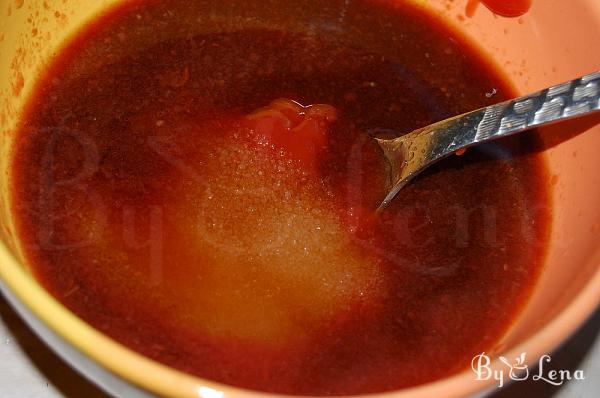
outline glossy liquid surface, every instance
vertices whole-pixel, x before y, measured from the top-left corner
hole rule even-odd
[[[36,90],[20,132],[14,155],[14,210],[23,247],[37,277],[58,299],[93,326],[146,356],[195,375],[256,390],[295,394],[337,395],[387,391],[431,381],[466,368],[475,354],[491,349],[517,314],[532,290],[542,265],[548,233],[549,213],[545,169],[531,138],[515,138],[487,145],[440,163],[402,191],[389,208],[379,216],[373,212],[383,194],[383,163],[368,135],[386,130],[401,133],[512,96],[510,89],[484,60],[438,21],[403,3],[364,1],[217,2],[170,0],[161,2],[138,2],[114,11],[88,28],[58,57]]]

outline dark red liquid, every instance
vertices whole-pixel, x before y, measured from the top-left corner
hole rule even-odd
[[[373,212],[384,193],[383,162],[369,134],[393,131],[401,134],[441,119],[502,100],[514,94],[498,73],[466,44],[436,20],[405,4],[374,1],[237,1],[229,2],[169,0],[138,2],[116,10],[84,30],[58,57],[38,86],[23,123],[14,152],[14,208],[23,249],[37,278],[64,304],[99,330],[149,357],[189,373],[246,388],[290,394],[336,395],[386,391],[428,382],[466,368],[475,354],[491,349],[511,323],[530,294],[542,266],[548,234],[549,209],[546,172],[531,135],[482,146],[437,164],[403,190],[384,213]]]
[[[532,3],[532,0],[469,0],[466,10],[466,15],[472,17],[479,3],[483,3],[488,8],[495,14],[505,17],[518,17],[527,13],[531,7]]]

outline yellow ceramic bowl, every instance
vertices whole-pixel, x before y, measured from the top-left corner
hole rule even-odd
[[[53,298],[34,280],[23,262],[9,209],[9,155],[19,117],[40,71],[79,28],[119,0],[7,0],[0,4],[0,224],[0,288],[33,329],[52,347],[75,367],[109,392],[119,396],[161,396],[219,398],[226,396],[263,398],[268,395],[238,389],[193,377],[161,365],[135,353],[98,332],[71,313]],[[525,351],[529,362],[536,362],[540,356],[553,350],[590,315],[600,300],[600,172],[600,155],[600,126],[591,127],[584,122],[572,125],[573,129],[589,130],[557,145],[551,141],[545,155],[556,182],[553,186],[554,215],[551,242],[546,268],[530,301],[517,322],[504,338],[499,348],[512,358]],[[481,6],[472,19],[462,18],[467,0],[410,0],[441,16],[472,40],[500,66],[521,93],[535,90],[600,68],[600,2],[596,0],[545,0],[535,2],[530,12],[520,19],[497,18]],[[381,395],[395,398],[416,397],[465,397],[494,388],[495,381],[476,381],[470,369],[462,373],[426,385]],[[560,131],[549,129],[543,133],[545,139],[561,141]]]

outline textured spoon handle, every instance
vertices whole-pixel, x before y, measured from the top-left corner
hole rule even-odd
[[[574,80],[557,85],[532,94],[500,103],[435,123],[393,140],[377,139],[390,165],[390,191],[381,206],[386,206],[400,189],[413,177],[432,163],[456,151],[473,145],[524,131],[535,127],[539,127],[600,110],[600,70]]]
[[[600,70],[577,79],[548,88],[536,93],[490,106],[477,111],[482,117],[476,128],[474,140],[475,143],[498,137],[515,133],[538,126],[542,126],[556,121],[581,115],[596,110],[600,110]]]

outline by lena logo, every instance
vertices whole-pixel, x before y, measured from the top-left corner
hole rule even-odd
[[[541,381],[546,382],[555,386],[560,386],[565,382],[571,380],[585,380],[583,370],[577,370],[573,371],[567,370],[548,370],[548,365],[551,361],[550,355],[544,355],[539,358],[537,372],[531,374],[526,362],[526,353],[523,353],[512,362],[502,355],[498,357],[501,364],[493,366],[490,357],[484,352],[474,357],[471,364],[476,380],[488,380],[492,379],[497,381],[498,387],[502,387],[506,380],[521,381],[526,380],[530,378],[535,381]]]

